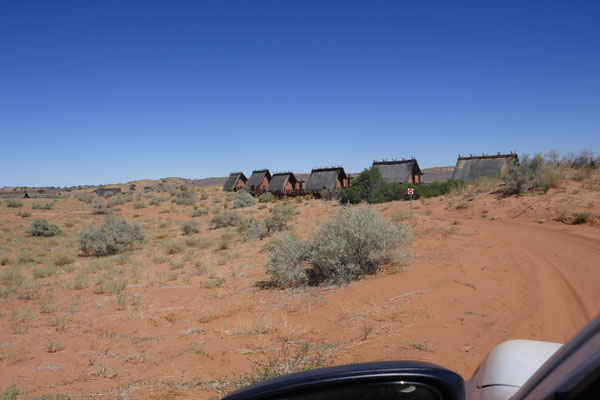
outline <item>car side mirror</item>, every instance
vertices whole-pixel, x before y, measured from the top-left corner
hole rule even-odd
[[[277,399],[338,400],[369,400],[373,399],[408,400],[464,400],[465,396],[464,382],[461,376],[450,370],[428,363],[412,361],[389,361],[346,365],[307,371],[280,377],[255,384],[227,395],[223,400],[273,400]]]

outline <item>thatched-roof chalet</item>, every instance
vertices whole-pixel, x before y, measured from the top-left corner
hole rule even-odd
[[[427,168],[422,170],[423,174],[421,177],[421,184],[429,184],[439,182],[445,182],[452,178],[454,171],[454,167],[453,166],[449,167],[437,167]]]
[[[373,161],[373,167],[376,167],[381,173],[386,183],[419,184],[422,172],[415,158],[406,160],[378,161]]]
[[[320,194],[323,190],[327,190],[330,192],[336,192],[344,188],[349,187],[349,178],[342,167],[336,167],[313,169],[305,187],[306,191],[312,192],[314,194]]]
[[[457,160],[456,166],[453,174],[452,179],[460,179],[466,181],[472,181],[479,178],[498,176],[505,172],[509,165],[514,162],[518,162],[518,157],[516,153],[504,154],[499,153],[496,155],[491,155],[473,156],[465,157],[459,156]]]
[[[246,185],[252,193],[257,194],[262,193],[266,191],[268,186],[271,179],[271,175],[268,169],[263,169],[261,170],[254,170]]]
[[[242,172],[234,172],[230,174],[222,189],[225,191],[237,191],[246,184],[248,180]]]
[[[285,195],[300,194],[302,191],[302,184],[295,176],[292,172],[281,172],[273,174],[267,189],[268,192],[279,195]]]

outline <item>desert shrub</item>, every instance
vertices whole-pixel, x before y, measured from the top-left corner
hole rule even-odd
[[[199,208],[192,213],[192,217],[199,217],[203,216],[208,215],[208,210],[204,208]]]
[[[292,205],[282,203],[275,206],[271,211],[271,215],[265,219],[265,225],[268,234],[275,232],[281,231],[285,226],[287,222],[291,221],[298,212],[296,208]]]
[[[242,219],[238,227],[238,231],[241,235],[243,240],[246,242],[264,239],[268,234],[265,224],[253,218],[249,218],[247,219]]]
[[[182,226],[182,230],[185,235],[189,235],[195,233],[199,233],[200,231],[200,225],[198,222],[194,221],[187,221],[189,222],[185,222]]]
[[[298,280],[314,284],[326,283],[345,284],[353,280],[362,279],[365,275],[375,273],[382,263],[390,259],[392,252],[407,244],[411,239],[410,234],[400,225],[384,220],[373,210],[366,208],[344,208],[320,227],[304,245],[287,236],[281,236],[283,242],[276,241],[267,247],[267,271],[271,276],[274,284],[280,287],[291,286],[290,282],[306,274],[307,278]],[[289,281],[285,280],[285,275],[295,277]],[[303,267],[302,261],[306,261],[306,267]],[[280,285],[281,282],[288,282],[284,285]]]
[[[224,250],[229,249],[234,238],[232,234],[230,233],[225,233],[218,239],[216,248],[218,249],[216,250]]]
[[[267,203],[273,201],[275,198],[275,196],[267,191],[259,196],[258,201],[262,203]]]
[[[411,240],[411,236],[402,226],[383,219],[373,210],[366,208],[345,208],[325,223],[312,237],[308,244],[308,260],[311,265],[311,280],[316,283],[325,282],[343,284],[362,278],[366,275],[374,273],[384,261],[388,260],[392,250],[404,245]]]
[[[92,204],[92,203],[96,197],[96,196],[89,194],[81,194],[77,196],[77,200],[81,201],[87,204]]]
[[[59,235],[63,233],[58,226],[44,219],[36,219],[30,226],[30,227],[26,232],[33,236],[38,236],[49,237]]]
[[[139,209],[146,208],[147,206],[145,202],[141,201],[137,201],[132,204],[134,208],[135,209]]]
[[[203,191],[201,191],[200,194],[200,198],[203,200],[207,200],[209,198],[209,194],[207,192]]]
[[[255,205],[256,201],[252,195],[245,191],[241,190],[236,193],[234,201],[233,208],[243,208]]]
[[[25,282],[25,277],[23,276],[18,268],[13,268],[3,271],[0,275],[0,282],[2,283],[2,287],[0,289],[0,298],[4,298],[16,293],[21,287]]]
[[[582,224],[587,223],[591,216],[591,213],[589,212],[582,212],[584,213],[579,213],[575,215],[573,222],[573,224]]]
[[[27,211],[22,211],[18,213],[18,215],[24,218],[27,218],[31,216],[31,213]]]
[[[25,203],[21,200],[15,199],[7,199],[6,202],[6,206],[9,208],[19,208],[23,206],[24,204]]]
[[[62,266],[73,263],[74,259],[68,255],[60,254],[54,257],[54,265],[57,266]]]
[[[183,253],[184,249],[182,245],[178,242],[169,242],[164,246],[165,252],[169,255],[171,255]]]
[[[38,268],[33,271],[33,277],[37,279],[41,278],[45,278],[53,275],[58,271],[57,267],[52,265],[42,267]]]
[[[101,215],[110,214],[112,211],[106,204],[103,199],[97,197],[93,199],[92,204],[92,214]]]
[[[521,156],[520,163],[511,163],[504,178],[505,186],[504,190],[507,195],[523,193],[535,189],[540,189],[546,192],[551,188],[558,188],[564,178],[564,171],[557,165],[547,162],[543,156],[537,154],[533,157],[526,154]]]
[[[107,207],[110,208],[125,204],[127,202],[128,198],[124,196],[118,196],[109,200],[107,204]]]
[[[6,389],[1,391],[0,394],[0,399],[3,400],[17,400],[18,397],[21,392],[17,384],[13,381]]]
[[[266,246],[268,257],[266,264],[266,272],[270,275],[272,283],[279,288],[302,286],[309,282],[309,275],[303,264],[306,258],[307,252],[306,245],[293,236],[286,234],[281,234]]]
[[[183,205],[193,205],[197,202],[194,197],[194,192],[189,186],[181,185],[170,193],[176,198],[172,200],[174,204]]]
[[[224,211],[216,215],[212,218],[211,223],[215,228],[222,228],[232,226],[236,226],[240,224],[242,220],[241,216],[237,211],[224,210]]]
[[[118,253],[129,249],[137,242],[143,242],[146,235],[139,224],[129,224],[126,220],[122,219],[107,217],[103,223],[97,227],[91,227],[87,230],[83,230],[79,235],[80,248],[84,254],[89,255],[104,256]]]
[[[44,202],[46,203],[39,202],[36,202],[32,203],[32,209],[49,210],[53,209],[55,205],[55,202]]]

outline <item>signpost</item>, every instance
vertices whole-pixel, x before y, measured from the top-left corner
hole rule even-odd
[[[413,199],[414,189],[412,188],[408,188],[408,193],[410,197],[410,214],[412,217],[413,211]]]

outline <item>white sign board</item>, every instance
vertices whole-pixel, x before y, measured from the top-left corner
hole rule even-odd
[[[414,189],[412,188],[408,188],[408,193],[409,195],[413,195],[414,193]]]

